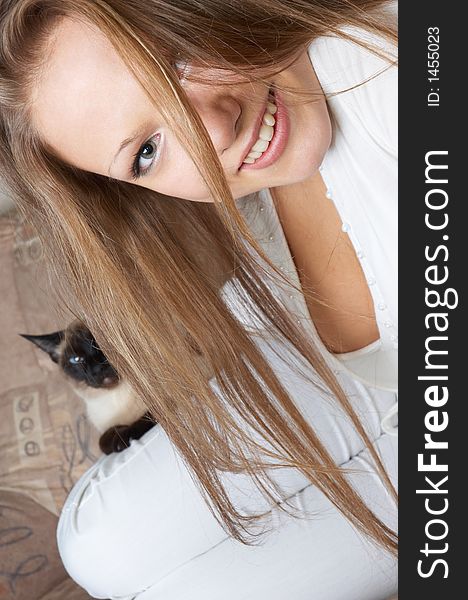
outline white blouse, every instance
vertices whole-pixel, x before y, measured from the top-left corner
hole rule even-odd
[[[303,294],[283,297],[291,310],[297,312],[324,354],[336,369],[345,370],[368,386],[394,391],[398,390],[398,285],[397,272],[398,250],[397,225],[398,212],[397,179],[397,69],[392,67],[364,85],[342,94],[331,95],[366,80],[388,66],[379,58],[362,49],[341,40],[321,38],[310,45],[309,55],[328,102],[333,124],[332,142],[319,170],[327,187],[327,197],[334,203],[342,221],[342,230],[349,236],[366,278],[373,301],[380,339],[366,347],[356,351],[337,355],[330,354],[321,341],[310,317]],[[237,200],[237,205],[269,257],[300,287],[300,281],[269,190],[265,189],[260,192],[260,202],[254,202],[252,195]],[[239,312],[239,317],[247,326],[250,322],[235,301],[231,300]]]
[[[237,508],[248,513],[271,508],[270,532],[259,546],[247,547],[230,538],[210,513],[180,456],[159,424],[123,452],[101,457],[75,485],[64,506],[57,531],[58,548],[67,572],[93,597],[126,600],[285,600],[385,600],[397,592],[396,560],[366,540],[313,485],[295,469],[281,469],[273,473],[283,491],[277,503],[287,500],[309,518],[294,520],[266,502],[249,480],[240,475],[226,477],[226,487]],[[362,420],[395,486],[397,476],[397,432],[393,415],[397,406],[396,163],[396,71],[394,67],[360,87],[329,99],[329,106],[335,122],[333,143],[322,164],[322,174],[359,258],[371,291],[381,340],[356,353],[334,356],[321,344],[301,294],[278,291],[297,318],[312,334]],[[397,527],[396,506],[378,476],[368,452],[337,404],[282,360],[296,355],[287,347],[255,333],[255,326],[241,310],[227,283],[225,297],[275,369],[276,373],[338,464],[349,469],[349,479],[372,510],[392,529]],[[310,57],[326,94],[357,83],[381,70],[385,62],[344,39],[321,38],[310,46]],[[263,190],[256,202],[249,197],[238,200],[239,207],[274,261],[301,285],[268,190]],[[209,383],[219,392],[214,379]]]

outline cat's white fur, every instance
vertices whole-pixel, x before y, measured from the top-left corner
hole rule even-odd
[[[121,380],[117,386],[108,389],[102,388],[94,388],[87,386],[72,386],[75,392],[85,402],[87,416],[89,420],[101,434],[111,427],[118,425],[130,425],[142,417],[147,410],[138,400],[131,387],[125,380]]]

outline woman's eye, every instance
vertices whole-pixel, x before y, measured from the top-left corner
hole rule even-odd
[[[160,141],[160,134],[158,134],[146,142],[141,146],[134,158],[131,170],[131,177],[135,180],[147,174],[155,162],[158,154]]]

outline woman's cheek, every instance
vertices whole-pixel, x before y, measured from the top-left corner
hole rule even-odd
[[[208,188],[205,184],[193,161],[189,157],[188,153],[170,140],[165,140],[166,145],[161,156],[162,160],[160,169],[155,174],[148,183],[142,182],[146,187],[166,195],[188,200],[204,202],[212,202]]]
[[[205,202],[212,202],[208,188],[204,183],[202,178],[195,167],[191,168],[184,168],[181,166],[174,170],[179,176],[173,175],[163,186],[161,185],[157,190],[167,195],[187,200]]]

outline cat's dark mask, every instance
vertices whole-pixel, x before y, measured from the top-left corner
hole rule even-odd
[[[37,335],[19,334],[30,341],[49,355],[51,359],[59,365],[67,376],[94,388],[112,387],[118,383],[119,377],[116,371],[108,361],[106,357],[102,352],[92,334],[87,328],[80,324],[73,323],[66,330],[58,331],[49,334]]]

